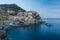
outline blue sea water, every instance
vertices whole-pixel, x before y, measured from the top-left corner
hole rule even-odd
[[[16,28],[12,29],[7,33],[8,35],[7,36],[8,38],[12,38],[12,40],[60,40],[60,19],[53,19],[49,18],[51,19],[43,19],[43,20],[48,22],[49,23],[53,25],[50,27],[47,26],[43,24],[38,27],[37,28],[33,30],[34,29],[21,28]]]

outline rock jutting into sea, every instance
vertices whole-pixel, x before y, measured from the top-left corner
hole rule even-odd
[[[25,27],[31,26],[29,27],[34,26],[38,25],[36,24],[41,24],[42,22],[41,18],[39,13],[35,11],[27,11],[23,9],[15,4],[0,4],[0,24],[1,22],[0,26],[2,27],[3,26],[4,27],[5,25],[5,28],[12,26],[16,27],[20,26],[18,27],[23,26],[27,26]]]
[[[33,27],[33,28],[38,26],[39,25],[44,24],[48,26],[52,26],[51,25],[43,21],[42,20],[39,13],[35,11],[27,11],[23,9],[15,4],[0,4],[0,39],[4,39],[5,40],[6,32],[5,30],[10,28],[13,27]]]

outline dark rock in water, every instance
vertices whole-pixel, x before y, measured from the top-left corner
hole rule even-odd
[[[45,25],[50,27],[51,26],[53,25],[46,22],[47,21],[42,21],[42,24],[46,24]]]
[[[0,30],[0,39],[4,39],[7,35],[6,31],[4,30]]]
[[[47,23],[44,25],[51,26],[53,26],[51,24]]]
[[[0,40],[13,40],[11,38],[7,38],[7,31],[3,29],[1,29],[0,32]]]

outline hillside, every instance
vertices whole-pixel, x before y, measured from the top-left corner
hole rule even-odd
[[[5,10],[9,10],[8,9],[17,11],[20,10],[25,11],[25,10],[15,4],[0,4],[0,8]]]

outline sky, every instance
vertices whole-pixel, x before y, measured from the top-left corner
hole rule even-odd
[[[60,18],[60,0],[0,0],[0,4],[16,4],[27,11],[32,10],[37,11],[40,15],[42,18]]]

